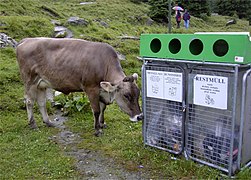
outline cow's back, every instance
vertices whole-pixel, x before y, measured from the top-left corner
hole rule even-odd
[[[103,43],[89,42],[89,41],[73,39],[64,39],[42,38],[27,38],[20,42],[17,48],[17,58],[20,68],[20,72],[23,79],[26,84],[31,83],[40,78],[49,82],[53,88],[66,93],[74,91],[81,91],[87,86],[97,86],[100,82],[109,78],[113,71],[115,76],[116,73],[123,74],[117,54],[112,47],[107,44]]]

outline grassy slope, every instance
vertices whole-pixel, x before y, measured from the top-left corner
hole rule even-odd
[[[138,36],[143,33],[166,33],[168,29],[166,26],[155,24],[152,26],[145,26],[147,6],[143,5],[136,5],[126,0],[97,0],[96,4],[88,5],[79,5],[80,0],[45,0],[41,1],[37,0],[2,0],[0,3],[0,23],[6,26],[0,26],[0,32],[4,32],[18,41],[25,37],[46,36],[51,36],[53,31],[53,25],[49,22],[53,19],[58,20],[74,32],[76,38],[82,38],[90,40],[108,42],[127,57],[127,61],[122,61],[122,66],[127,74],[134,72],[141,73],[141,62],[136,60],[139,50],[139,42],[134,40],[122,40],[117,37],[123,35]],[[18,69],[15,58],[15,51],[10,48],[0,49],[0,146],[0,179],[19,178],[19,179],[30,178],[60,178],[79,177],[78,173],[74,169],[73,164],[73,160],[65,156],[59,146],[47,138],[57,133],[57,129],[47,128],[41,123],[41,117],[36,113],[37,120],[40,130],[38,131],[33,131],[26,127],[26,114],[24,105],[22,101],[23,89],[19,76]],[[84,112],[77,112],[70,115],[71,120],[68,124],[73,131],[80,133],[84,140],[79,146],[93,150],[99,150],[123,164],[129,170],[136,171],[139,165],[143,165],[145,170],[151,172],[154,179],[158,179],[162,177],[175,178],[207,178],[214,179],[219,176],[220,172],[204,166],[203,167],[191,161],[185,161],[182,157],[176,161],[171,160],[171,154],[148,147],[144,147],[142,142],[141,123],[135,124],[131,124],[128,120],[127,116],[120,111],[116,105],[111,105],[107,109],[105,114],[108,126],[103,137],[97,138],[93,136],[93,122],[90,107]],[[225,23],[230,17],[211,17],[205,22],[200,19],[192,17],[191,22],[191,27],[189,30],[172,28],[173,33],[191,33],[199,31],[251,31],[247,21],[238,20],[236,25],[225,27]],[[70,26],[65,23],[70,16],[77,16],[89,21],[89,25],[85,27]],[[251,174],[251,172],[247,170],[238,174],[239,178],[248,178]],[[98,21],[104,21],[109,24],[108,28],[101,26]],[[43,10],[49,8],[51,12]],[[174,24],[174,18],[171,23]]]

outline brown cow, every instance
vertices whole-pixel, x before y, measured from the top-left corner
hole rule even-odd
[[[19,65],[21,76],[24,82],[25,88],[25,97],[29,123],[32,128],[37,128],[33,113],[33,105],[36,100],[44,122],[48,126],[53,126],[53,124],[49,119],[46,109],[46,88],[52,88],[65,94],[72,92],[86,92],[90,102],[93,111],[94,119],[95,135],[100,135],[104,126],[104,111],[107,105],[111,104],[115,100],[121,109],[130,116],[131,121],[137,121],[142,119],[142,115],[138,101],[140,92],[135,82],[138,77],[136,73],[131,76],[126,76],[122,69],[116,52],[110,45],[103,43],[93,42],[77,39],[64,39],[42,38],[28,38],[21,41],[17,47],[17,60]]]

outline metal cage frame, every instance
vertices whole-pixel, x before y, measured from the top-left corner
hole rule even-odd
[[[142,67],[143,93],[143,109],[144,115],[143,130],[144,144],[155,147],[169,152],[175,154],[180,154],[183,152],[185,139],[184,138],[184,128],[185,130],[184,124],[185,106],[184,108],[185,102],[185,85],[182,85],[184,89],[182,91],[182,102],[177,102],[169,100],[164,100],[156,98],[148,97],[147,96],[146,88],[147,84],[145,83],[146,75],[146,70],[156,70],[155,63],[152,67],[152,64],[145,61]],[[157,68],[157,70],[164,72],[168,69],[174,72],[178,72],[174,70],[178,70],[182,75],[182,79],[186,78],[185,77],[185,71],[182,65],[174,65],[170,66],[160,63]],[[145,119],[149,119],[149,115],[148,111],[155,111],[158,120],[154,122],[149,122]],[[158,107],[153,107],[147,106],[155,103],[159,103],[165,109],[161,109],[158,113]],[[182,124],[177,125],[176,126],[177,122],[173,122],[170,120],[174,120],[174,116],[182,119],[177,120]],[[149,141],[148,137],[149,132],[154,136]],[[173,126],[174,127],[167,130],[164,128]],[[154,129],[154,125],[158,127]],[[154,112],[149,113],[154,115]],[[185,83],[184,79],[182,83]],[[162,132],[167,131],[169,132]]]
[[[235,64],[192,61],[171,59],[153,58],[142,58],[143,62],[142,71],[142,105],[145,118],[143,124],[143,128],[144,144],[151,146],[176,154],[183,154],[187,158],[220,170],[226,173],[230,176],[243,167],[242,160],[242,147],[245,142],[243,142],[244,122],[247,121],[246,112],[247,100],[246,96],[247,92],[247,84],[251,83],[247,79],[251,74],[250,64],[245,65]],[[182,146],[178,151],[152,144],[147,141],[148,136],[147,132],[147,128],[149,125],[149,109],[148,105],[149,103],[146,90],[147,86],[146,71],[149,67],[153,67],[154,70],[164,67],[164,70],[173,67],[179,67],[182,71],[184,81],[183,86],[183,90],[182,111],[184,112],[182,120]],[[200,112],[200,105],[194,105],[191,100],[191,95],[193,92],[193,84],[191,84],[191,77],[198,72],[201,72],[201,74],[212,75],[218,74],[228,78],[231,82],[228,84],[230,92],[227,97],[228,101],[226,110],[215,110],[218,112],[214,114],[214,110],[207,107],[207,111],[201,111],[204,116],[201,121]],[[197,152],[191,154],[191,144],[195,141],[192,137],[197,137],[197,133],[205,133],[207,129],[211,134],[205,136],[203,142],[196,148],[203,149],[203,155],[197,155]],[[227,116],[216,120],[211,120],[218,115],[225,114]],[[223,136],[218,135],[212,136],[211,130],[215,130],[214,134],[219,134],[218,130]],[[251,159],[247,159],[250,161],[245,164],[245,167],[251,165]],[[205,129],[203,128],[203,120],[205,124]],[[205,116],[209,114],[209,119]]]

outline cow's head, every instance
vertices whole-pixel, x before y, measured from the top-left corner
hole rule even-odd
[[[139,104],[139,99],[140,91],[136,83],[137,78],[138,80],[138,76],[135,72],[132,76],[127,76],[121,81],[116,84],[112,84],[109,82],[101,82],[100,85],[104,90],[110,93],[114,93],[114,98],[120,108],[126,113],[130,116],[130,120],[134,122],[136,122],[140,120],[142,120],[143,116],[140,109]]]

